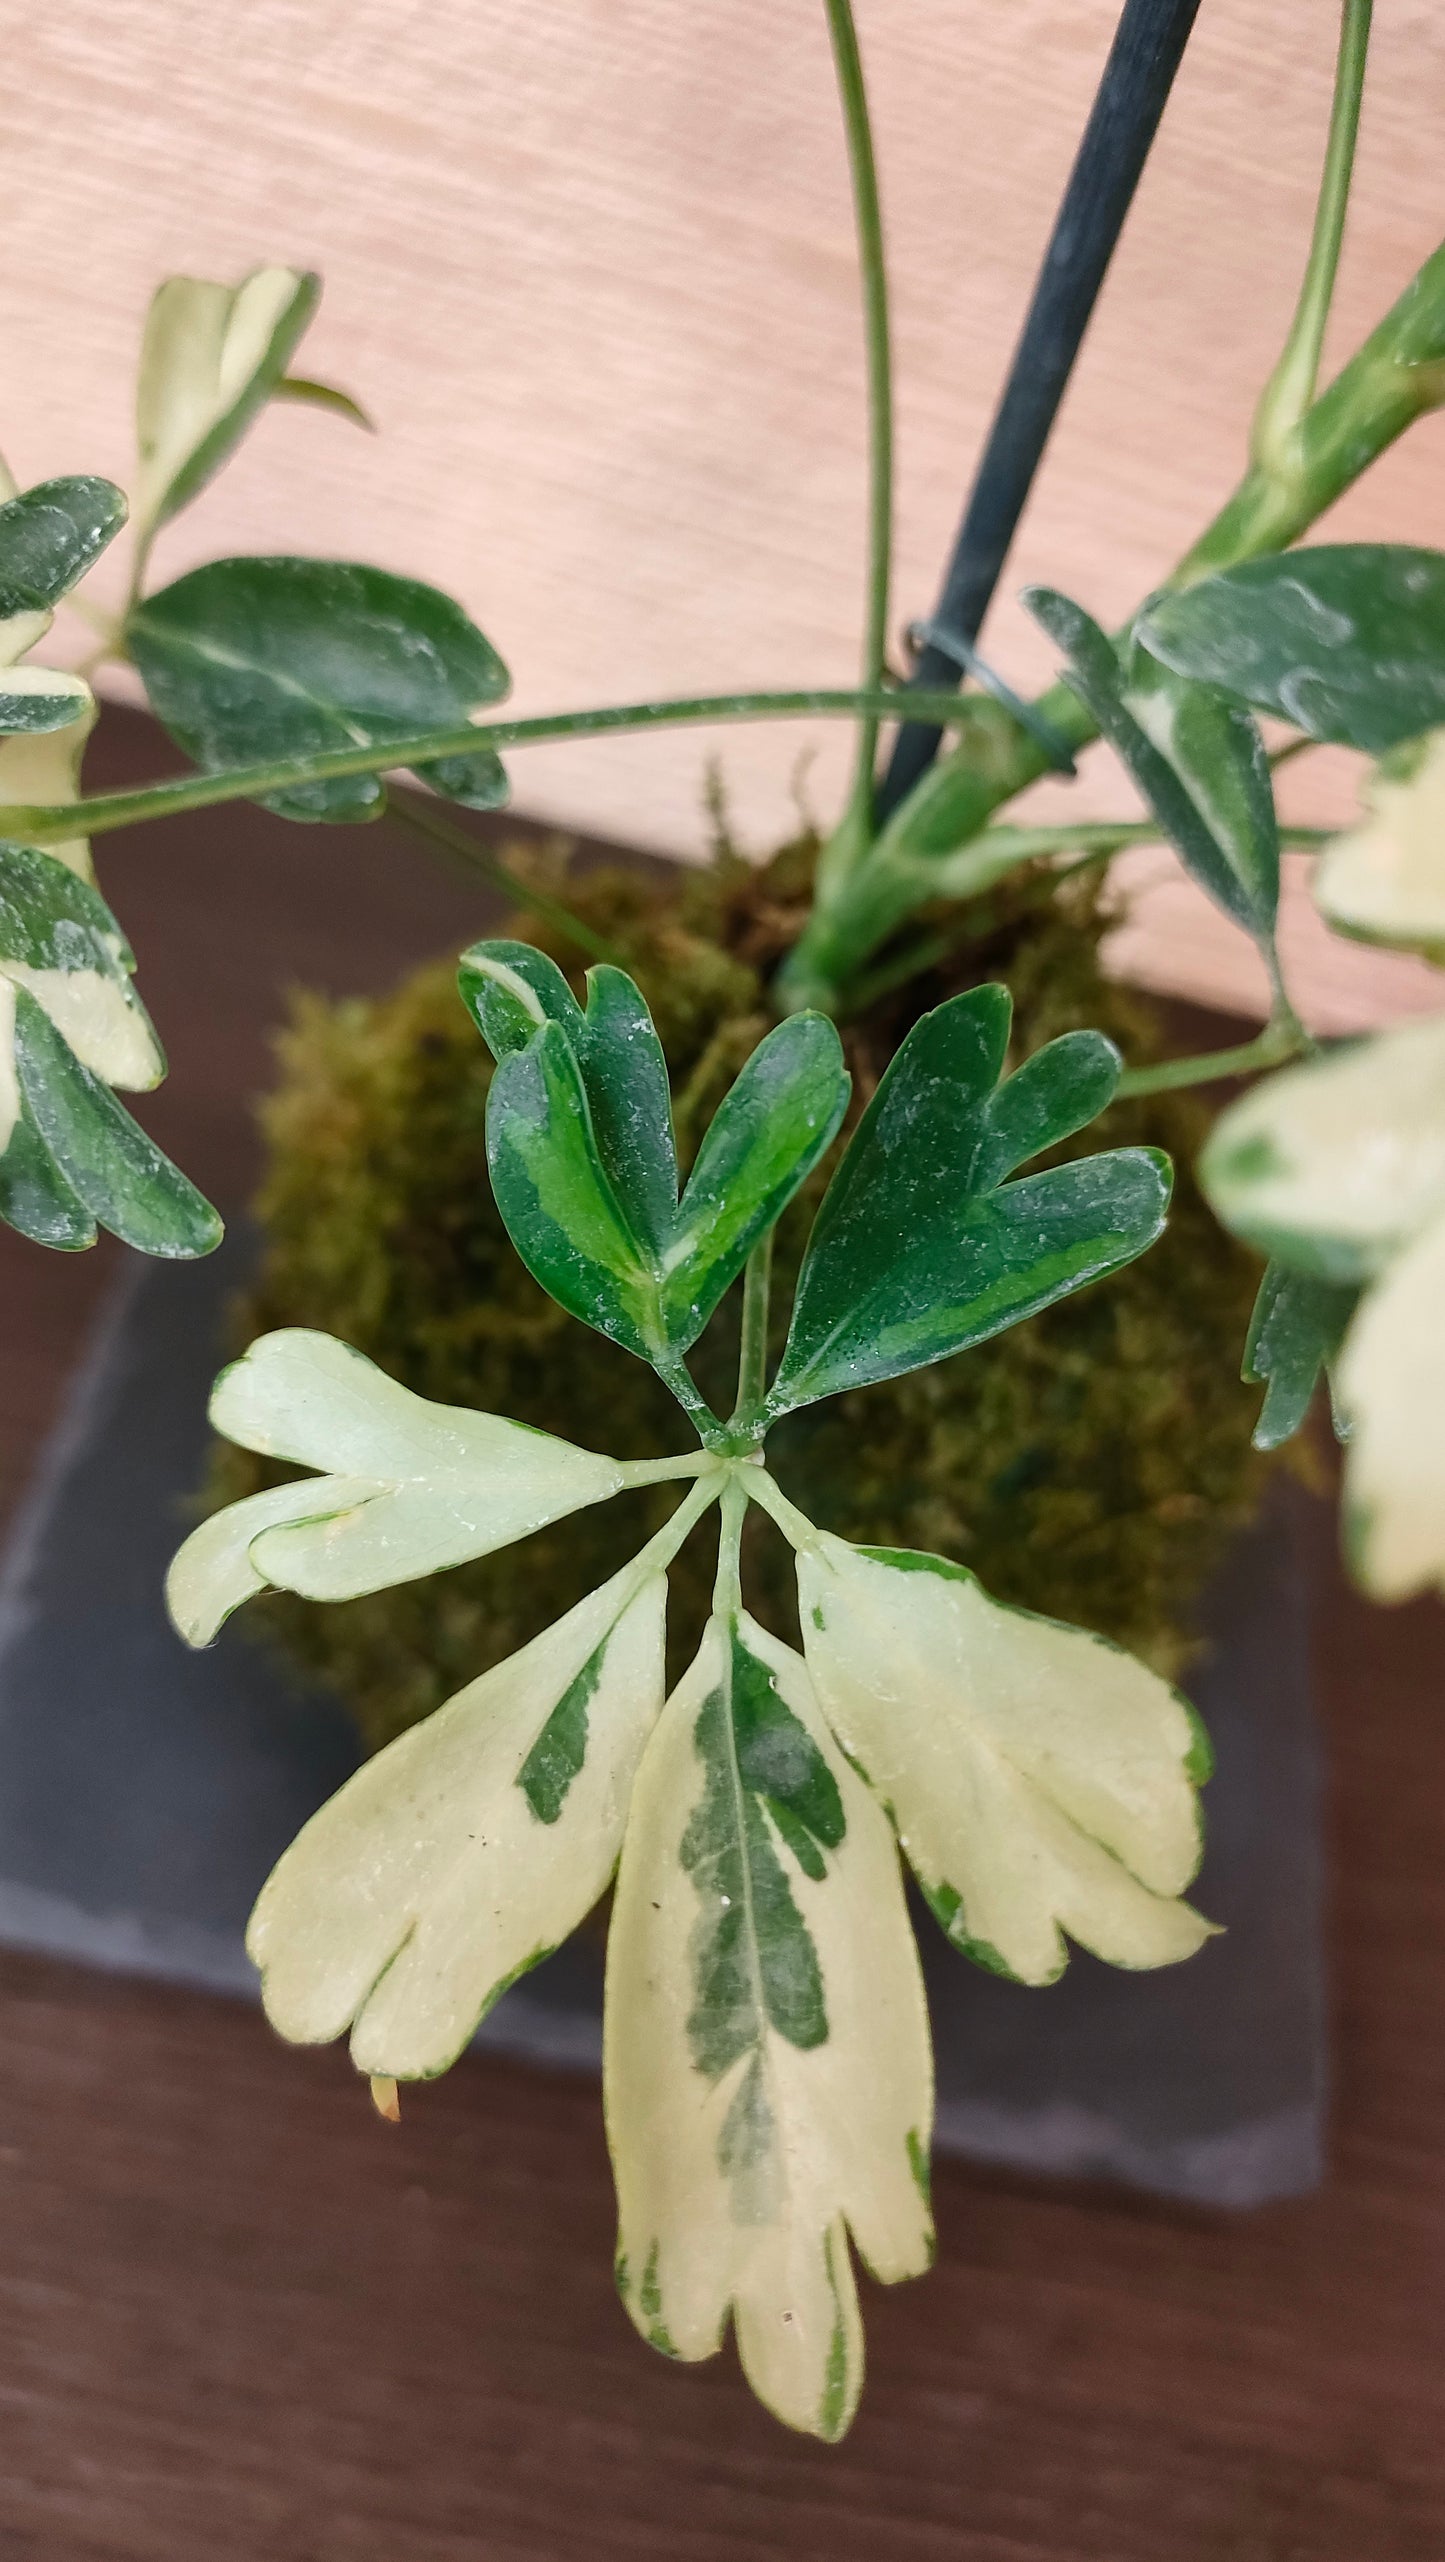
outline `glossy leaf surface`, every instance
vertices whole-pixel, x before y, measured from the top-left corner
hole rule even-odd
[[[83,679],[57,670],[32,665],[0,668],[0,734],[43,735],[72,726],[90,710],[93,700],[89,686]]]
[[[1445,719],[1445,554],[1401,545],[1348,544],[1310,547],[1246,563],[1151,606],[1138,628],[1143,645],[1166,665],[1290,722],[1312,738],[1351,745],[1375,756]]]
[[[324,2042],[351,2030],[352,2057],[362,2072],[409,2079],[447,2070],[505,1986],[569,1936],[601,1896],[615,1867],[637,1761],[662,1706],[666,1574],[629,1566],[510,1659],[495,1667],[367,1763],[303,1830],[263,1888],[248,1929],[248,1951],[262,1974],[266,2012],[281,2035],[300,2043]],[[552,1774],[545,1790],[527,1775],[543,1766]],[[568,1743],[546,1749],[560,1721]]]
[[[1366,1293],[1345,1340],[1335,1377],[1347,1427],[1344,1505],[1347,1553],[1357,1578],[1372,1597],[1392,1603],[1433,1588],[1445,1590],[1445,1248],[1444,1213],[1423,1229]]]
[[[1445,731],[1444,727],[1400,750],[1374,775],[1366,793],[1367,815],[1359,826],[1332,839],[1315,868],[1312,887],[1316,904],[1334,931],[1370,943],[1415,951],[1437,963],[1445,962]]]
[[[1019,1163],[1088,1124],[1110,1099],[1119,1073],[1118,1054],[1102,1035],[1080,1031],[1051,1042],[1000,1085],[1012,1011],[1006,989],[992,985],[957,996],[918,1023],[892,1061],[825,1196],[803,1262],[788,1342],[766,1410],[772,1416],[842,1390],[904,1373],[977,1343],[1132,1259],[1160,1233],[1170,1193],[1167,1161],[1148,1150],[1110,1151],[1009,1184],[1005,1179]]]
[[[237,286],[183,276],[167,279],[153,297],[143,335],[137,394],[138,475],[135,514],[142,535],[149,535],[190,501],[223,464],[261,408],[277,389],[320,300],[320,277],[281,266],[256,269]]]
[[[144,601],[127,626],[128,644],[158,718],[201,766],[217,767],[371,744],[465,721],[508,691],[507,669],[461,608],[433,587],[369,567],[306,559],[254,557],[212,562]],[[379,812],[385,792],[378,776],[361,776],[307,784],[267,797],[266,804],[295,819],[355,819]]]
[[[1198,686],[1151,674],[1141,662],[1135,691],[1126,698],[1124,673],[1110,639],[1083,609],[1059,592],[1037,586],[1026,591],[1024,602],[1069,659],[1068,680],[1120,758],[1191,875],[1223,911],[1258,939],[1270,940],[1278,901],[1278,841],[1268,767],[1257,731],[1248,716]]]
[[[1445,1207],[1445,1022],[1445,1016],[1419,1019],[1268,1077],[1225,1111],[1199,1159],[1200,1181],[1220,1219],[1266,1255],[1327,1280],[1355,1285],[1376,1273]]]
[[[126,500],[120,489],[106,479],[76,475],[40,483],[0,505],[0,664],[6,664],[42,632],[54,607],[86,573],[126,520]],[[21,630],[27,635],[14,645]]]
[[[164,1061],[150,1021],[132,990],[134,959],[113,915],[97,891],[50,852],[0,841],[0,974],[30,991],[84,1066],[113,1086],[147,1091],[164,1075]]]
[[[1359,1295],[1354,1286],[1331,1282],[1271,1261],[1262,1279],[1251,1321],[1241,1375],[1246,1382],[1264,1383],[1266,1392],[1253,1435],[1254,1447],[1267,1451],[1286,1443],[1305,1423],[1318,1383],[1333,1364]]]
[[[223,1225],[214,1209],[117,1101],[108,1084],[83,1064],[25,985],[14,986],[14,1065],[19,1092],[37,1135],[68,1188],[95,1221],[141,1252],[166,1259],[187,1259],[211,1252],[220,1240]]]
[[[206,1644],[233,1609],[269,1584],[320,1600],[347,1599],[490,1553],[581,1507],[613,1496],[628,1482],[620,1464],[496,1416],[422,1400],[337,1339],[305,1329],[282,1329],[262,1337],[217,1382],[209,1412],[215,1429],[241,1446],[329,1473],[249,1499],[210,1518],[179,1550],[167,1583],[168,1604],[181,1634],[192,1644]]]
[[[798,1015],[773,1030],[749,1058],[707,1130],[680,1203],[666,1064],[641,994],[625,973],[605,966],[588,972],[588,1006],[580,1008],[555,966],[513,944],[475,946],[462,960],[461,989],[499,1062],[487,1109],[489,1158],[498,1204],[518,1252],[559,1304],[646,1359],[676,1359],[694,1342],[743,1263],[829,1144],[846,1107],[848,1083],[836,1030],[820,1016]]]
[[[1187,1705],[1147,1668],[1100,1637],[994,1603],[971,1574],[941,1558],[913,1552],[860,1549],[821,1533],[798,1557],[800,1611],[809,1670],[828,1721],[891,1814],[926,1896],[953,1944],[991,1969],[1037,1985],[1055,1980],[1066,1964],[1065,1934],[1115,1965],[1152,1968],[1193,1954],[1212,1927],[1178,1898],[1197,1868],[1201,1848],[1194,1782],[1208,1773],[1207,1749]]]
[[[733,2320],[744,2371],[758,2396],[787,2423],[833,2440],[848,2426],[862,2380],[862,2336],[848,2241],[885,2283],[921,2272],[932,2255],[925,2169],[932,2111],[931,2064],[921,1984],[890,1829],[821,1719],[803,1663],[746,1617],[711,1622],[699,1657],[667,1705],[638,1770],[608,1939],[604,2100],[620,2205],[619,2289],[636,2326],[654,2345],[684,2360],[712,2355]]]

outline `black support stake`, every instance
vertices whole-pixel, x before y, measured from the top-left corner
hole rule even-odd
[[[1127,0],[1058,214],[1008,377],[979,465],[932,623],[971,648],[978,636],[1195,19],[1201,0]],[[901,725],[879,797],[880,819],[903,800],[933,760],[943,732],[915,722]],[[958,659],[925,644],[909,681],[920,686],[947,687],[959,681]]]

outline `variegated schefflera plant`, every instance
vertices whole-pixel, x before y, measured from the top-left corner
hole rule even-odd
[[[1358,1582],[1377,1599],[1395,1602],[1445,1582],[1445,1009],[1347,1043],[1265,1078],[1221,1116],[1202,1159],[1200,1177],[1219,1217],[1269,1257],[1245,1369],[1267,1385],[1259,1438],[1279,1443],[1300,1427],[1322,1373],[1329,1377],[1337,1429],[1345,1446],[1345,1547]],[[1289,719],[1307,739],[1350,746],[1377,759],[1360,824],[1329,842],[1314,871],[1314,901],[1335,932],[1445,964],[1445,555],[1408,545],[1321,546],[1234,571],[1153,607],[1140,628],[1143,645],[1182,680],[1215,688],[1220,700]]]
[[[716,2352],[731,2321],[753,2389],[785,2421],[833,2440],[848,2426],[862,2382],[862,2342],[851,2251],[886,2282],[928,2266],[932,2067],[925,2002],[900,1873],[900,1847],[949,1939],[967,1957],[1031,1985],[1058,1977],[1071,1939],[1121,1967],[1157,1967],[1197,1951],[1212,1926],[1183,1899],[1201,1853],[1196,1791],[1209,1757],[1190,1707],[1153,1672],[1091,1634],[995,1604],[966,1569],[934,1555],[850,1546],[802,1516],[764,1462],[770,1425],[797,1408],[951,1356],[1129,1263],[1161,1232],[1170,1192],[1167,1160],[1121,1148],[1018,1171],[1089,1124],[1112,1097],[1121,1062],[1100,1034],[1068,1033],[1005,1074],[1011,1004],[1002,986],[980,986],[922,1018],[895,1057],[844,1150],[811,1230],[777,1373],[767,1381],[769,1243],[776,1220],[840,1130],[850,1085],[832,1022],[807,1012],[781,1022],[747,1060],[680,1183],[663,1052],[639,990],[615,967],[590,972],[584,1007],[554,964],[524,944],[489,943],[462,957],[461,990],[496,1060],[486,1116],[491,1183],[517,1251],[561,1307],[651,1364],[690,1416],[700,1444],[691,1456],[625,1464],[494,1416],[428,1405],[331,1337],[296,1329],[265,1335],[217,1383],[212,1420],[234,1441],[313,1471],[222,1511],[184,1543],[168,1579],[174,1622],[197,1645],[266,1585],[332,1601],[477,1557],[630,1486],[676,1480],[678,1507],[629,1567],[363,1767],[304,1829],[259,1896],[248,1938],[274,2026],[300,2043],[342,2036],[389,2113],[398,2083],[446,2071],[504,1988],[578,1926],[616,1874],[607,1959],[604,2099],[620,2207],[619,2286],[631,2319],[654,2346],[687,2360]],[[721,1522],[714,1608],[695,1663],[664,1697],[666,1567],[713,1506]],[[796,1549],[802,1653],[754,1621],[742,1593],[739,1534],[753,1504]],[[739,1401],[725,1419],[705,1405],[686,1367],[689,1349],[742,1275]]]

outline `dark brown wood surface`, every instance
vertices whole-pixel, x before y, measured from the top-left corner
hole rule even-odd
[[[1440,1615],[1428,1607],[1374,1614],[1341,1589],[1330,1600],[1319,1663],[1331,1743],[1332,1949],[1337,2056],[1332,2175],[1319,2198],[1237,2219],[941,2167],[939,2268],[920,2285],[868,2295],[870,2378],[859,2422],[839,2451],[788,2438],[752,2405],[730,2361],[677,2370],[638,2345],[611,2289],[612,2205],[595,2087],[478,2058],[407,2101],[399,2131],[374,2118],[343,2056],[284,2051],[246,2006],[0,1953],[0,2562],[587,2562],[650,2556],[697,2562],[1445,2562],[1445,1738]],[[175,1072],[147,1118],[228,1205],[245,1189],[251,1155],[244,1105],[286,977],[368,987],[474,926],[478,899],[385,834],[286,829],[248,815],[200,820],[101,849],[105,884],[132,934]],[[0,1459],[13,1492],[52,1411],[110,1258],[47,1256],[0,1232]],[[157,761],[142,730],[116,725],[110,774]]]

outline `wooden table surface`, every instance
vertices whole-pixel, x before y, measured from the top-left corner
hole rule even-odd
[[[1319,1665],[1331,1743],[1332,1957],[1338,2058],[1332,2173],[1322,2196],[1236,2220],[940,2166],[938,2269],[918,2286],[868,2294],[870,2378],[859,2423],[838,2451],[787,2437],[751,2403],[730,2360],[675,2369],[637,2345],[611,2288],[613,2213],[596,2088],[477,2057],[408,2101],[399,2132],[373,2117],[342,2054],[285,2051],[245,2005],[0,1953],[0,2562],[569,2562],[661,2555],[681,2562],[1311,2562],[1440,2562],[1445,2553],[1445,1724],[1437,1611],[1371,1612],[1341,1589],[1329,1599]],[[245,1090],[284,976],[362,987],[471,927],[477,900],[384,835],[283,829],[251,814],[177,827],[106,854],[105,883],[132,933],[175,1072],[148,1118],[193,1170],[234,1203],[249,1173]],[[49,1258],[0,1233],[0,1455],[11,1490],[24,1476],[112,1257]],[[141,731],[117,724],[108,754],[114,777],[156,761]]]

